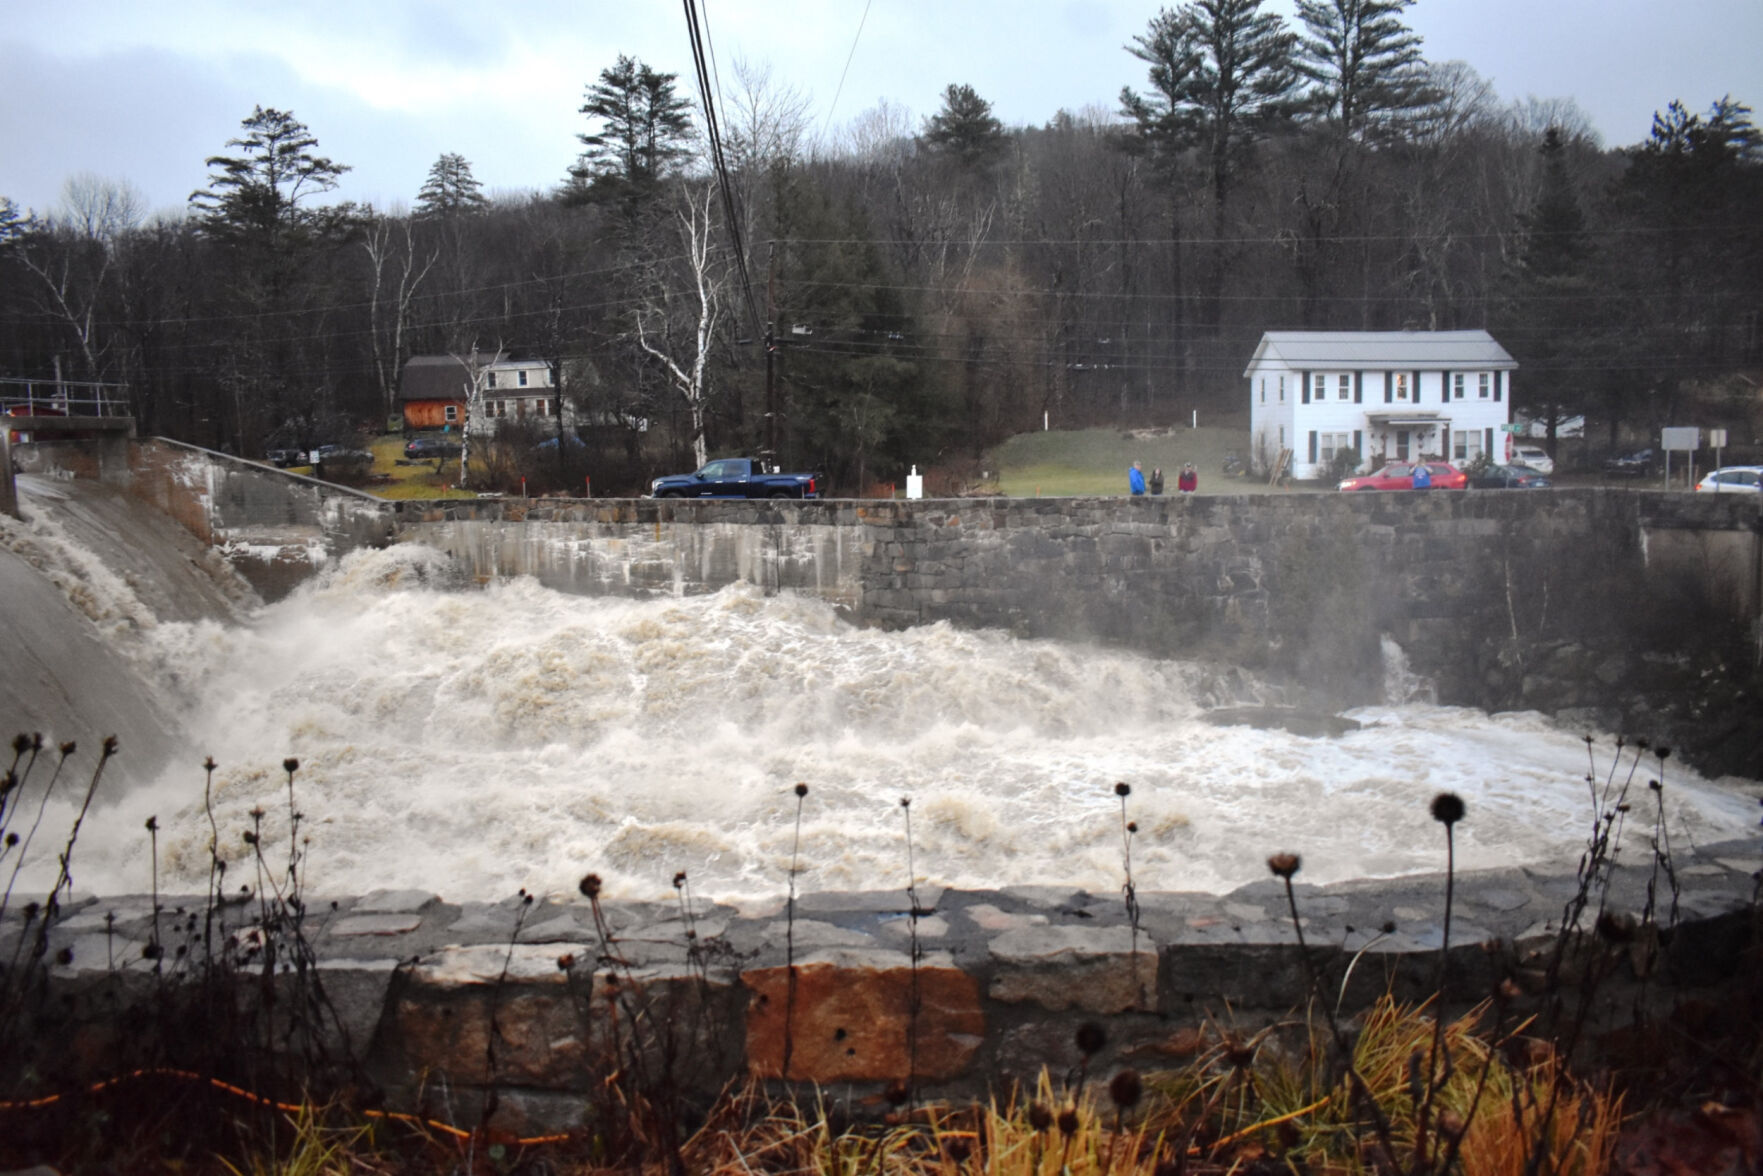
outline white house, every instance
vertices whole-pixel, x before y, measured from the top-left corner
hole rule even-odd
[[[1291,450],[1291,473],[1298,479],[1322,477],[1339,450],[1357,450],[1361,469],[1372,469],[1386,461],[1442,458],[1464,464],[1485,451],[1498,460],[1503,453],[1503,428],[1510,419],[1511,374],[1518,364],[1485,330],[1452,331],[1272,331],[1264,333],[1244,373],[1250,384],[1252,462],[1259,471],[1271,468],[1283,450]]]

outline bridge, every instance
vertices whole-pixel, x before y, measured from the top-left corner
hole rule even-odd
[[[57,441],[87,441],[84,450],[95,468],[127,461],[123,444],[135,436],[135,422],[130,414],[126,385],[76,381],[0,378],[0,457],[0,512],[18,518],[13,445]],[[74,465],[85,464],[70,454],[67,459]]]

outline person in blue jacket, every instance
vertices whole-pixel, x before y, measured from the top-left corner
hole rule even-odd
[[[1429,467],[1423,462],[1414,465],[1412,477],[1412,488],[1416,490],[1426,490],[1431,488],[1431,476]]]
[[[1134,461],[1128,472],[1129,489],[1132,496],[1143,496],[1146,492],[1146,483],[1140,462]]]

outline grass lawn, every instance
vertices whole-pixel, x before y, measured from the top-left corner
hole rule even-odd
[[[1148,482],[1152,470],[1160,467],[1165,474],[1166,494],[1175,494],[1176,477],[1183,463],[1193,463],[1199,476],[1198,494],[1287,493],[1291,488],[1270,489],[1265,480],[1246,477],[1226,478],[1220,470],[1227,450],[1248,454],[1248,432],[1244,428],[1175,426],[1158,429],[1094,429],[1024,433],[1010,439],[986,456],[987,468],[994,473],[999,493],[1008,496],[1126,495],[1128,468],[1134,460],[1141,462]]]
[[[458,456],[442,459],[438,475],[435,460],[412,463],[403,458],[405,439],[402,434],[386,434],[374,440],[369,446],[374,454],[373,475],[389,478],[388,482],[375,481],[362,489],[378,497],[396,500],[462,498],[475,498],[475,491],[452,488],[459,475]]]

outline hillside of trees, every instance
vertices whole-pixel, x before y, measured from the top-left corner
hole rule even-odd
[[[1730,97],[1701,112],[1668,100],[1628,146],[1604,147],[1569,99],[1502,104],[1468,64],[1428,62],[1401,17],[1411,0],[1299,0],[1295,25],[1259,12],[1258,0],[1195,0],[1158,13],[1122,55],[1123,90],[1112,105],[1054,113],[1043,126],[1006,128],[972,87],[951,83],[937,112],[916,123],[885,102],[826,142],[815,140],[807,100],[764,70],[740,68],[710,122],[680,79],[622,56],[585,88],[580,159],[551,191],[490,201],[461,155],[442,154],[407,211],[326,202],[344,171],[293,112],[258,107],[207,163],[210,179],[182,217],[149,219],[127,181],[75,176],[56,210],[33,217],[0,200],[0,375],[126,383],[141,430],[245,454],[336,439],[395,415],[398,372],[409,355],[504,350],[552,360],[584,424],[582,459],[613,475],[594,484],[619,491],[704,453],[773,452],[786,467],[823,469],[844,493],[930,465],[960,465],[1010,434],[1036,427],[1159,422],[1242,413],[1244,364],[1264,329],[1490,329],[1519,361],[1515,405],[1543,421],[1582,414],[1608,443],[1676,420],[1686,398],[1763,368],[1763,144],[1748,107]]]

